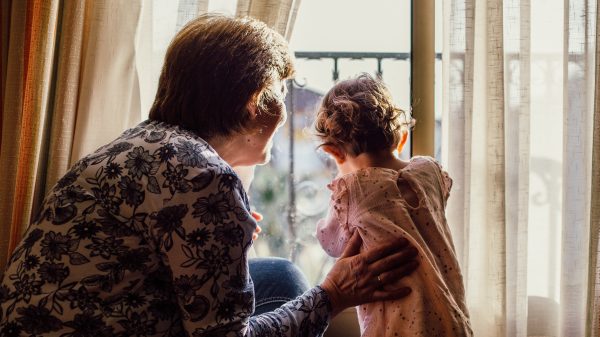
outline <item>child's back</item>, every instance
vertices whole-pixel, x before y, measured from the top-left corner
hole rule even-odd
[[[363,336],[471,336],[461,275],[444,212],[451,181],[440,169],[436,162],[427,157],[414,157],[406,167],[398,171],[393,169],[376,167],[364,168],[336,179],[332,184],[334,211],[329,220],[320,223],[317,234],[323,247],[333,255],[338,255],[350,233],[357,229],[363,241],[363,247],[367,250],[402,237],[408,238],[419,251],[420,268],[403,282],[414,290],[408,298],[396,301],[371,303],[357,308]]]
[[[401,119],[404,113],[393,105],[389,93],[382,82],[363,74],[356,79],[341,82],[332,88],[325,97],[315,123],[316,132],[323,142],[322,148],[336,160],[340,176],[329,185],[332,195],[328,217],[317,224],[317,236],[323,248],[332,256],[339,256],[353,233],[358,231],[366,250],[406,237],[419,252],[419,269],[401,282],[413,290],[410,296],[402,300],[372,303],[357,308],[361,330],[364,336],[380,337],[391,336],[471,336],[472,332],[465,303],[463,282],[445,215],[445,208],[452,181],[435,161],[428,157],[414,157],[408,162],[397,159],[392,153],[395,148],[401,149],[406,140],[407,130]]]

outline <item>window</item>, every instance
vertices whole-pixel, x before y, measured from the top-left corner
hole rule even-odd
[[[303,0],[299,9],[289,46],[296,55],[296,79],[288,83],[287,107],[289,116],[287,123],[275,137],[272,160],[269,164],[257,168],[250,196],[251,202],[258,211],[263,213],[262,236],[254,243],[257,256],[280,256],[289,258],[300,266],[313,284],[323,279],[334,261],[323,252],[314,234],[317,221],[325,216],[329,201],[329,190],[325,187],[336,175],[335,164],[321,151],[316,151],[318,144],[311,134],[314,115],[322,97],[338,78],[344,79],[362,72],[377,75],[378,71],[388,86],[394,98],[395,103],[405,110],[410,110],[411,104],[410,62],[411,42],[411,1],[379,0],[369,2],[338,0],[323,1],[315,0]],[[406,158],[410,156],[410,143],[400,156]],[[437,62],[439,80],[435,82],[441,84],[441,62]],[[441,97],[441,91],[438,87],[435,94]],[[437,113],[438,121],[442,113]]]
[[[324,154],[316,151],[317,144],[311,135],[313,117],[323,95],[334,83],[334,78],[344,79],[362,72],[377,75],[378,71],[388,86],[397,105],[406,110],[420,101],[411,102],[411,0],[395,0],[349,1],[345,0],[301,0],[289,46],[296,55],[297,80],[288,82],[288,123],[276,134],[271,163],[257,168],[250,195],[251,205],[265,217],[261,225],[263,231],[254,246],[257,256],[277,256],[289,258],[300,266],[312,284],[318,282],[325,276],[333,261],[322,250],[314,235],[316,222],[326,214],[329,200],[329,190],[325,187],[336,175],[335,166]],[[146,115],[152,103],[164,55],[172,37],[185,23],[196,15],[200,1],[194,0],[164,1],[153,0],[151,22],[147,24],[151,39],[146,42],[153,55],[140,59],[140,74],[152,74],[140,81],[142,96],[142,110]],[[439,156],[439,140],[441,89],[441,63],[438,58],[442,48],[437,48],[436,75],[436,144],[435,154]],[[208,11],[235,15],[237,0],[208,1]],[[411,146],[409,142],[400,156],[409,158]],[[437,22],[441,12],[441,0],[436,0]],[[436,24],[436,29],[441,28],[441,24]],[[435,46],[441,46],[441,40]]]

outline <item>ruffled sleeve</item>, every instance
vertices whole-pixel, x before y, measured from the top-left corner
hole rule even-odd
[[[445,203],[448,200],[453,183],[452,179],[446,170],[444,170],[440,163],[434,159],[432,157],[432,162],[434,162],[438,170],[438,171],[440,178],[440,182]]]
[[[342,178],[338,178],[328,185],[332,193],[327,217],[318,221],[316,235],[322,247],[328,255],[335,257],[339,257],[343,251],[347,242],[353,233],[350,229],[348,225],[349,195],[347,182]]]

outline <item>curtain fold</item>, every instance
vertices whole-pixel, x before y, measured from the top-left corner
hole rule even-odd
[[[82,55],[84,20],[85,14],[85,2],[79,1],[68,1],[63,4],[62,22],[59,31],[59,37],[56,74],[54,80],[56,86],[51,127],[48,141],[48,154],[47,171],[45,179],[45,187],[42,195],[46,194],[61,176],[67,172],[71,153],[76,116],[79,88],[79,84]]]
[[[598,1],[572,0],[541,1],[533,0],[450,0],[444,4],[444,92],[442,137],[443,161],[455,182],[447,211],[466,281],[467,297],[475,334],[479,336],[598,336],[599,276],[598,261],[599,201],[598,78]]]
[[[43,126],[47,117],[49,86],[54,58],[56,26],[58,21],[59,1],[34,1],[15,1],[11,3],[10,14],[9,41],[8,45],[2,119],[2,139],[0,151],[0,165],[4,179],[0,187],[0,213],[2,224],[0,228],[0,267],[4,266],[7,254],[13,249],[20,239],[23,228],[28,225],[33,204],[37,168],[42,146]]]
[[[134,125],[141,120],[141,107],[138,75],[135,61],[137,49],[136,35],[145,33],[137,31],[142,7],[142,0],[122,1],[86,1],[85,17],[84,44],[81,76],[80,80],[76,122],[70,159],[71,164],[116,137],[124,130]]]
[[[590,236],[590,244],[589,246],[590,258],[588,270],[588,294],[586,307],[588,308],[586,326],[586,336],[596,337],[600,336],[600,249],[599,245],[600,237],[600,36],[598,29],[600,26],[600,15],[596,15],[595,68],[593,73],[595,76],[595,85],[593,98],[594,112],[592,125],[593,129],[592,154],[591,175],[591,203],[590,228],[589,232]],[[600,7],[600,1],[596,3],[596,12]]]
[[[6,77],[6,69],[8,55],[8,51],[9,35],[8,33],[10,25],[10,12],[11,4],[12,0],[8,0],[0,2],[0,145],[1,147],[2,135],[2,119],[4,103],[4,97]]]
[[[238,16],[251,16],[264,22],[270,27],[277,31],[289,41],[292,33],[299,6],[300,6],[301,0],[238,0],[236,14]]]
[[[505,71],[513,84],[508,86],[505,112],[506,148],[506,197],[506,223],[506,294],[513,294],[506,297],[507,304],[506,311],[506,336],[525,336],[527,331],[527,271],[528,263],[527,258],[528,222],[529,182],[530,132],[530,75],[531,49],[530,32],[531,26],[530,22],[531,8],[530,0],[507,0],[505,7],[505,43],[506,67]]]
[[[0,170],[4,179],[0,187],[0,270],[2,268],[46,194],[60,176],[64,174],[72,162],[113,138],[125,129],[141,120],[139,84],[135,62],[139,18],[141,6],[141,0],[130,1],[102,0],[98,1],[52,0],[29,0],[25,1],[3,1],[1,7],[0,35],[2,39],[2,98],[0,144]]]
[[[208,12],[209,0],[179,0],[178,8],[177,13],[177,31],[184,26],[187,22],[201,14]]]
[[[563,150],[562,239],[562,258],[560,288],[560,336],[583,336],[585,332],[587,275],[590,252],[580,247],[589,247],[590,184],[590,172],[588,164],[591,157],[589,150],[590,132],[587,127],[591,121],[590,109],[588,97],[593,94],[588,85],[594,78],[588,55],[591,40],[587,34],[588,20],[593,17],[586,5],[586,1],[568,1],[565,8],[564,57],[563,67],[565,84],[563,88]]]

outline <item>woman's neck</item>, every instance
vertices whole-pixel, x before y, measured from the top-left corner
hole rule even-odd
[[[243,157],[239,154],[244,152],[239,149],[243,149],[246,144],[246,140],[244,136],[240,134],[232,134],[234,135],[222,136],[216,136],[211,138],[207,141],[210,145],[217,153],[223,160],[233,167],[244,165],[243,161]]]

